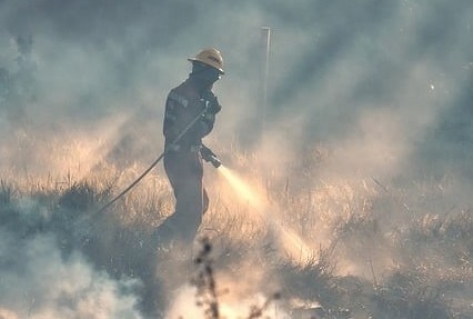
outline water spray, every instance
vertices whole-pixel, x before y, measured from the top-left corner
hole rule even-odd
[[[283,222],[274,214],[268,214],[277,210],[277,209],[271,206],[264,196],[260,196],[250,185],[236,175],[233,171],[221,164],[218,167],[218,171],[226,180],[241,198],[254,208],[254,212],[260,215],[265,222],[270,226],[271,231],[275,233],[279,240],[281,248],[291,257],[293,261],[306,262],[311,260],[314,256],[313,251],[296,232],[283,225]]]
[[[220,166],[218,171],[226,180],[232,187],[241,198],[247,202],[253,207],[257,209],[258,212],[263,212],[268,205],[262,197],[258,193],[251,189],[247,183],[241,179],[233,172],[228,168],[224,166]]]

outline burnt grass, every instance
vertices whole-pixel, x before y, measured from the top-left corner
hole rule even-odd
[[[307,314],[316,318],[418,318],[446,319],[451,318],[472,318],[472,209],[453,209],[447,216],[425,214],[388,230],[380,227],[376,215],[359,215],[355,212],[332,226],[333,242],[329,247],[323,249],[312,259],[303,264],[296,265],[283,258],[275,257],[270,239],[261,245],[260,259],[269,262],[268,279],[278,277],[279,287],[259,287],[271,299],[277,296],[280,302],[285,305],[294,318],[303,317]],[[99,189],[91,183],[78,183],[62,190],[48,190],[25,193],[13,184],[2,181],[0,191],[0,232],[13,232],[18,240],[17,246],[21,248],[21,242],[43,233],[54,235],[63,258],[67,259],[73,251],[80,251],[95,268],[105,271],[113,278],[129,277],[141,279],[145,284],[141,292],[141,308],[144,313],[153,313],[167,302],[161,299],[163,289],[153,267],[157,261],[154,248],[149,245],[150,228],[136,222],[123,223],[120,216],[130,214],[131,207],[123,200],[103,215],[93,213],[112,197],[113,187]],[[208,318],[218,318],[218,297],[214,291],[220,276],[212,277],[222,271],[229,271],[238,261],[248,257],[235,241],[222,239],[218,243],[209,238],[203,245],[203,251],[194,262],[195,269],[201,269],[200,277],[194,279],[194,283],[206,298],[203,306]],[[342,275],[337,271],[342,256],[353,259],[362,249],[380,249],[393,252],[391,266],[381,270],[370,269],[377,260],[370,260],[365,263],[367,277],[350,274]],[[313,312],[290,304],[292,299],[317,301],[320,306]],[[29,206],[29,218],[25,219],[21,200],[26,197],[33,204]],[[245,276],[245,270],[236,270],[235,276]],[[262,315],[257,306],[252,318]],[[213,252],[212,245],[220,245],[219,252]],[[0,262],[0,270],[9,265]],[[224,287],[231,291],[233,287]]]

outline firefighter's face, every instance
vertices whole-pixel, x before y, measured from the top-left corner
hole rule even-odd
[[[213,83],[220,79],[221,77],[221,73],[216,69],[212,67],[208,67],[204,73],[203,71],[204,77],[204,78]]]
[[[202,63],[196,62],[198,63],[193,63],[193,66],[192,75],[199,79],[204,83],[208,85],[211,85],[221,78],[222,75],[220,71],[212,67],[206,65]]]

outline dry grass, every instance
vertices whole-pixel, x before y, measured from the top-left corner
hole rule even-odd
[[[314,148],[304,160],[305,174],[281,176],[269,180],[266,173],[260,174],[252,156],[239,154],[233,164],[236,172],[247,172],[240,176],[269,203],[270,211],[262,214],[245,202],[240,201],[237,194],[213,170],[205,177],[212,202],[201,229],[201,235],[206,236],[212,245],[214,279],[228,285],[227,289],[240,297],[261,292],[271,296],[277,287],[282,293],[281,304],[296,315],[296,305],[290,301],[296,299],[320,303],[320,314],[325,318],[342,318],[351,315],[355,318],[466,318],[472,315],[472,207],[467,203],[458,203],[448,212],[442,204],[437,210],[432,202],[452,203],[452,179],[438,180],[434,183],[415,182],[402,184],[383,184],[370,178],[357,180],[311,180],[311,172],[331,159],[327,152]],[[99,162],[88,174],[78,174],[70,171],[63,176],[36,177],[28,174],[4,173],[0,186],[0,228],[9,227],[26,236],[40,232],[54,233],[64,254],[80,251],[99,269],[105,270],[115,278],[126,276],[142,279],[148,287],[142,292],[153,297],[144,299],[144,311],[163,306],[166,300],[155,303],[148,300],[162,297],[151,285],[170,286],[169,282],[163,283],[156,274],[154,248],[148,245],[149,234],[173,210],[173,198],[167,182],[159,168],[146,177],[135,189],[100,216],[90,215],[130,183],[147,165],[135,163],[121,168],[112,163]],[[282,251],[267,219],[269,215],[276,219],[302,239],[312,250],[312,258],[296,261]],[[209,318],[218,318],[211,305]],[[24,215],[27,210],[30,217],[25,223]],[[223,157],[230,157],[223,149]]]

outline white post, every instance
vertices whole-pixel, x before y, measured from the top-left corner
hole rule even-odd
[[[261,27],[262,37],[262,61],[261,76],[262,86],[260,111],[261,117],[261,124],[263,129],[265,123],[265,119],[267,111],[268,105],[268,84],[269,70],[270,48],[270,43],[271,29],[268,27]]]

